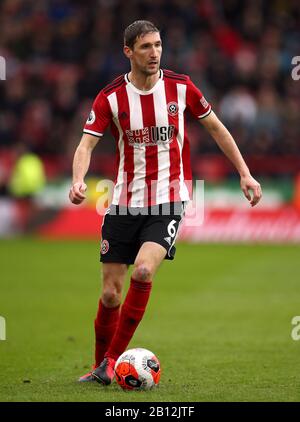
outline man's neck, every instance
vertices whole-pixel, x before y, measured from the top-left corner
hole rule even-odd
[[[150,75],[146,75],[140,72],[137,72],[133,70],[131,70],[128,75],[128,78],[131,83],[138,89],[142,91],[148,91],[152,89],[159,79],[160,75],[160,71],[159,70],[156,74]]]

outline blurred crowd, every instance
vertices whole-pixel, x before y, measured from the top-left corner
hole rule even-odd
[[[299,122],[300,100],[300,80],[292,79],[292,58],[300,55],[300,2],[296,0],[265,1],[261,0],[244,1],[240,0],[126,0],[2,0],[0,4],[0,56],[5,57],[7,80],[0,82],[0,151],[17,149],[21,145],[31,151],[54,160],[66,174],[71,172],[70,163],[93,100],[99,90],[115,77],[129,69],[129,64],[122,51],[123,29],[135,19],[150,19],[161,29],[163,44],[162,67],[190,75],[195,84],[200,87],[218,115],[231,131],[243,153],[258,155],[300,155],[300,127]],[[206,132],[200,129],[197,122],[191,122],[189,129],[192,154],[216,153],[217,147]],[[104,151],[113,153],[115,147],[107,134]]]

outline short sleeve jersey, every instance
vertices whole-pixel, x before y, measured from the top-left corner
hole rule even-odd
[[[102,136],[105,131],[109,126],[116,141],[117,149],[116,163],[117,167],[117,174],[112,203],[118,205],[128,205],[134,207],[141,207],[168,202],[181,201],[188,201],[191,197],[192,175],[191,171],[189,142],[186,131],[185,113],[189,112],[195,119],[203,119],[211,113],[211,106],[204,97],[202,93],[186,75],[178,74],[168,70],[160,70],[159,78],[155,85],[148,91],[141,91],[133,85],[126,74],[120,76],[100,91],[93,103],[92,109],[84,127],[84,132],[98,137]]]

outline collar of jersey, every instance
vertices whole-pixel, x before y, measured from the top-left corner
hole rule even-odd
[[[153,93],[159,86],[160,85],[163,78],[163,72],[160,68],[160,73],[158,81],[155,84],[151,89],[146,91],[142,90],[140,90],[133,85],[130,81],[128,77],[128,73],[125,74],[125,80],[128,86],[135,92],[141,95],[148,95]]]

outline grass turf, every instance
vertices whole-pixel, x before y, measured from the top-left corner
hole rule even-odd
[[[0,315],[5,316],[7,327],[7,341],[0,341],[0,401],[95,401],[114,402],[163,401],[167,402],[204,401],[300,401],[300,342],[291,339],[291,318],[300,314],[299,246],[237,245],[198,245],[178,244],[176,261],[163,263],[155,279],[153,291],[147,311],[129,347],[145,347],[155,352],[160,359],[163,370],[159,389],[147,392],[124,392],[115,383],[107,388],[94,384],[78,384],[76,379],[88,370],[93,360],[93,321],[100,292],[100,283],[97,242],[49,242],[31,239],[0,241],[1,270]]]

